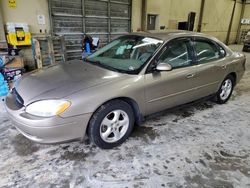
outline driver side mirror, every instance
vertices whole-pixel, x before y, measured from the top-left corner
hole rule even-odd
[[[225,57],[226,53],[224,49],[220,49],[220,55],[221,57]]]
[[[156,70],[159,71],[171,71],[172,70],[172,66],[170,64],[166,63],[160,63],[156,66]]]

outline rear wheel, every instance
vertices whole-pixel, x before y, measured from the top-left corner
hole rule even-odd
[[[103,105],[97,110],[91,119],[89,124],[88,131],[88,135],[91,141],[92,142],[99,147],[105,149],[110,149],[117,146],[121,144],[128,138],[132,131],[134,124],[134,115],[131,106],[127,103],[121,100],[114,100]]]
[[[226,103],[230,98],[232,94],[235,82],[235,80],[233,76],[232,75],[228,75],[224,80],[221,85],[219,90],[216,95],[217,103],[222,104]]]

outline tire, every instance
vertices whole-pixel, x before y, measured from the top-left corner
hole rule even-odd
[[[130,135],[132,131],[134,126],[135,120],[132,107],[127,103],[121,100],[113,100],[101,106],[94,114],[91,119],[89,123],[88,130],[88,135],[91,142],[97,146],[103,149],[110,149],[115,147],[123,143]]]
[[[242,50],[243,52],[247,52],[247,47],[244,46]]]
[[[235,79],[232,75],[228,75],[223,81],[221,85],[219,90],[216,95],[216,102],[220,104],[223,104],[227,102],[230,98],[232,94],[235,84]]]

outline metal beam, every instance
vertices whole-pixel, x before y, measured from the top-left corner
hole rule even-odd
[[[246,3],[246,0],[242,0],[242,5],[240,18],[238,27],[236,37],[236,39],[235,43],[238,44],[240,43],[240,39],[241,25],[241,21],[244,15]]]
[[[111,4],[110,0],[108,0],[108,42],[112,41],[111,40]]]
[[[48,4],[49,14],[50,30],[50,32],[49,32],[51,35],[52,36],[54,35],[54,31],[53,28],[54,28],[53,25],[52,15],[53,17],[52,13],[51,2],[51,0],[48,0]]]
[[[228,30],[226,40],[226,45],[230,44],[229,43],[230,35],[233,21],[235,9],[236,8],[237,0],[234,0],[234,4],[232,12],[230,21]]]
[[[132,0],[129,0],[130,7],[129,10],[129,30],[128,30],[130,34],[132,31],[132,8],[133,4],[132,6]]]
[[[198,27],[197,31],[200,32],[201,32],[202,28],[203,15],[204,13],[205,0],[201,0],[201,3],[199,17]]]
[[[86,21],[85,8],[85,0],[82,0],[82,31],[84,34],[85,35],[86,31],[85,27],[86,29],[85,25]]]
[[[146,31],[147,15],[146,17],[147,9],[147,0],[142,0],[141,9],[141,29],[142,31]]]

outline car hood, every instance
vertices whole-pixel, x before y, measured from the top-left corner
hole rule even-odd
[[[109,82],[113,82],[121,79],[125,75],[123,74],[112,71],[78,60],[75,61],[72,61],[53,66],[32,72],[24,76],[15,84],[15,88],[18,93],[23,99],[25,105],[37,100],[41,100],[51,98],[62,98],[67,96],[78,91],[103,84]]]

